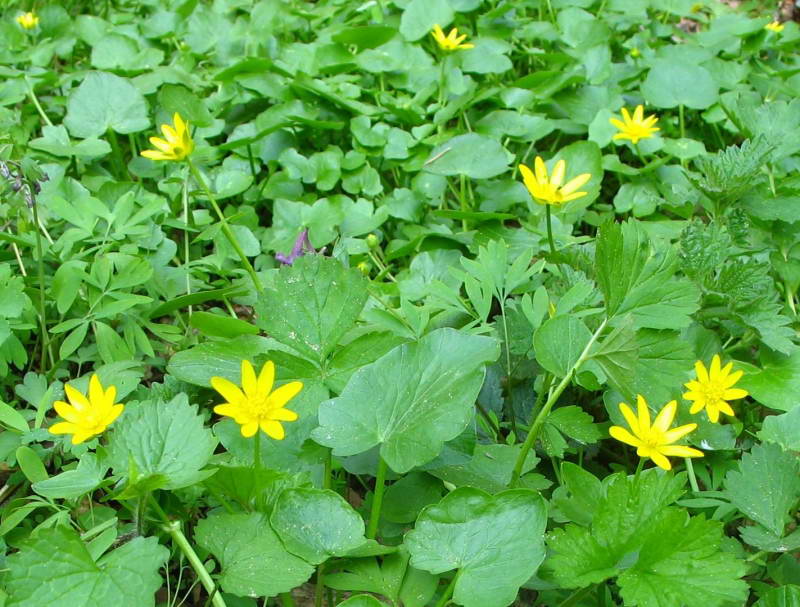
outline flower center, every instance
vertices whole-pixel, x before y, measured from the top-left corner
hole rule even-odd
[[[716,404],[724,400],[723,397],[725,390],[723,387],[716,383],[709,383],[704,385],[703,385],[701,390],[707,402],[712,404]]]
[[[259,396],[248,401],[249,410],[252,417],[259,420],[267,419],[271,419],[271,414],[274,408],[271,399],[267,396]]]

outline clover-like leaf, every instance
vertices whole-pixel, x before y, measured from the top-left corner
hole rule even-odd
[[[463,487],[453,491],[437,504],[425,508],[420,515],[414,529],[406,535],[406,544],[414,567],[436,574],[458,569],[453,595],[454,602],[467,607],[505,607],[513,602],[520,586],[534,574],[544,558],[544,532],[547,520],[546,503],[537,492],[526,489],[507,490],[492,496],[478,489]]]

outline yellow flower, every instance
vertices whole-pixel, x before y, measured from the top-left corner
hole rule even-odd
[[[22,27],[27,30],[34,29],[39,23],[39,17],[35,13],[31,12],[27,12],[16,17],[16,22]]]
[[[744,374],[741,370],[731,373],[733,363],[729,363],[722,369],[720,355],[714,355],[708,371],[702,361],[696,361],[695,366],[697,380],[692,380],[685,384],[689,391],[683,394],[684,399],[694,401],[689,413],[695,414],[705,408],[710,421],[716,423],[721,412],[733,417],[734,412],[727,401],[746,397],[749,393],[745,390],[733,387]]]
[[[49,430],[52,434],[72,434],[71,443],[79,444],[94,436],[103,432],[123,411],[125,405],[115,404],[116,394],[116,387],[112,385],[104,389],[97,375],[93,374],[90,380],[88,397],[69,385],[65,385],[66,395],[71,404],[61,401],[55,401],[54,407],[58,414],[67,421],[55,423]]]
[[[689,457],[702,457],[704,453],[691,447],[671,444],[696,429],[697,424],[691,423],[669,430],[674,418],[677,407],[677,402],[673,400],[666,404],[658,414],[651,426],[649,407],[642,395],[637,395],[638,416],[634,414],[630,407],[624,403],[620,403],[619,407],[629,426],[631,431],[619,426],[612,426],[609,430],[610,435],[617,440],[637,448],[637,454],[641,457],[649,457],[658,466],[665,470],[671,470],[671,465],[666,456]]]
[[[298,419],[298,414],[285,408],[286,404],[302,390],[304,384],[296,380],[273,390],[275,367],[272,361],[267,360],[257,378],[251,362],[242,359],[241,368],[242,389],[223,377],[211,377],[211,386],[228,401],[213,408],[216,413],[233,418],[241,427],[241,434],[246,437],[254,436],[259,428],[273,439],[281,440],[286,436],[281,422],[290,422]]]
[[[474,48],[474,44],[466,43],[462,43],[467,37],[466,33],[460,36],[459,37],[457,28],[453,28],[446,36],[440,26],[436,23],[431,34],[438,44],[441,49],[448,52],[456,50],[464,50]]]
[[[778,33],[782,32],[785,26],[784,24],[776,20],[766,25],[765,28],[770,31]]]
[[[189,124],[183,120],[180,115],[176,112],[173,117],[174,127],[167,124],[162,124],[161,129],[166,139],[162,139],[157,137],[150,137],[150,142],[158,149],[154,150],[145,150],[141,152],[141,156],[154,160],[168,160],[181,161],[191,154],[194,148],[194,143],[189,132]]]
[[[553,169],[552,176],[548,177],[547,169],[542,158],[537,156],[534,163],[535,173],[530,170],[526,165],[520,163],[519,168],[522,174],[524,183],[530,194],[537,203],[541,204],[560,205],[566,202],[585,196],[587,192],[577,190],[585,184],[591,178],[591,174],[587,173],[579,175],[568,182],[562,187],[561,184],[564,178],[566,170],[566,164],[563,159],[558,161]]]
[[[622,131],[613,136],[613,140],[624,139],[629,139],[634,145],[641,139],[645,139],[653,137],[654,133],[661,130],[653,126],[658,122],[658,118],[654,114],[644,119],[644,110],[643,105],[638,105],[635,110],[632,119],[626,108],[622,108],[623,121],[615,118],[608,119],[610,123]]]

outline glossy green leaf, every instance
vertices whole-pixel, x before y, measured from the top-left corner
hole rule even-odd
[[[33,483],[32,488],[38,494],[51,499],[72,499],[82,496],[96,488],[102,481],[108,469],[108,465],[103,462],[96,454],[89,452],[82,456],[75,469],[65,471],[50,478]]]
[[[414,529],[406,535],[406,543],[413,566],[435,574],[458,569],[458,575],[453,594],[453,601],[466,607],[505,607],[513,602],[520,586],[534,574],[544,558],[544,533],[547,521],[546,503],[537,492],[525,489],[504,491],[493,496],[476,489],[466,487],[455,490],[435,505],[427,507],[420,515]]]
[[[112,129],[118,133],[125,134],[142,131],[148,128],[151,122],[148,116],[146,101],[142,95],[128,80],[107,72],[90,72],[79,86],[72,91],[67,102],[67,111],[64,123],[72,135],[83,139],[104,135],[108,129]]]
[[[432,459],[440,452],[444,443],[462,433],[472,417],[475,400],[483,382],[484,365],[495,360],[499,355],[498,343],[494,339],[462,333],[452,329],[439,329],[423,337],[419,342],[400,345],[353,375],[340,396],[322,404],[319,411],[320,427],[311,434],[318,443],[333,448],[335,455],[355,455],[380,444],[380,455],[395,472],[403,473]]]
[[[718,99],[718,86],[709,71],[702,66],[663,60],[659,60],[653,65],[641,87],[642,92],[648,103],[661,108],[673,108],[683,105],[688,108],[699,109],[706,109],[715,103]]]
[[[788,585],[770,589],[763,595],[761,599],[754,603],[753,607],[800,607],[800,586],[796,585]]]
[[[270,347],[268,340],[262,337],[253,335],[245,335],[223,341],[207,341],[177,353],[171,357],[167,367],[168,372],[175,377],[185,382],[204,387],[209,387],[211,377],[216,376],[224,377],[232,380],[239,377],[241,366],[241,360],[246,359],[252,361],[259,355],[268,351]]]
[[[592,334],[582,321],[571,315],[561,315],[548,320],[534,333],[534,346],[537,363],[558,377],[565,377],[570,371],[591,339]]]
[[[440,145],[432,150],[425,164],[425,170],[436,175],[453,176],[462,175],[475,179],[487,179],[501,174],[507,171],[512,158],[506,149],[497,140],[472,133],[459,135]]]
[[[315,565],[335,556],[342,556],[366,542],[364,521],[343,498],[333,491],[308,488],[285,489],[278,498],[270,518],[270,523],[288,551]]]
[[[763,422],[762,428],[757,435],[761,440],[778,444],[786,451],[800,451],[800,407],[795,407],[786,413],[781,415],[771,415],[766,417]]]
[[[243,596],[268,597],[288,591],[308,580],[314,571],[313,567],[303,560],[286,551],[280,540],[264,517],[259,513],[243,514],[220,514],[201,520],[195,529],[195,538],[199,545],[212,553],[220,562],[222,569],[219,580],[224,591]]]

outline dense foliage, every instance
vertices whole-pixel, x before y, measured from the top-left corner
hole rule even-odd
[[[800,271],[800,32],[791,8],[712,0],[125,0],[11,1],[0,6],[0,490],[1,605],[7,607],[340,605],[347,607],[535,606],[768,607],[800,605],[800,458],[800,346],[797,311]]]

